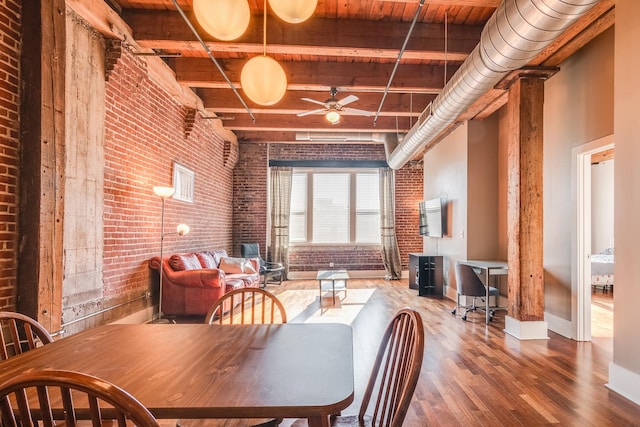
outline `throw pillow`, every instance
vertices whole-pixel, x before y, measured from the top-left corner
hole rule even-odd
[[[213,256],[208,252],[201,252],[197,253],[198,260],[199,260],[202,267],[203,268],[211,269],[212,268],[218,268],[216,261]]]
[[[170,257],[169,262],[170,265],[173,269],[175,271],[194,270],[202,268],[200,262],[195,254],[175,254]]]
[[[256,272],[251,263],[248,259],[242,258],[237,258],[227,257],[221,259],[219,267],[221,269],[226,273],[231,274],[255,274]]]

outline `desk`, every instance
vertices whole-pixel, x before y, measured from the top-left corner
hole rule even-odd
[[[472,268],[482,270],[484,277],[484,282],[487,292],[485,300],[486,308],[486,323],[488,324],[490,320],[489,292],[490,286],[490,282],[489,280],[491,276],[502,275],[508,275],[508,265],[506,261],[498,260],[464,260],[459,263],[471,266]],[[494,309],[506,309],[503,307],[494,307]],[[496,302],[498,306],[499,295]]]
[[[80,371],[105,379],[125,389],[143,403],[158,419],[247,418],[308,418],[309,426],[329,426],[328,416],[339,412],[349,406],[354,398],[353,345],[352,328],[342,324],[222,325],[184,324],[144,324],[140,325],[108,325],[79,333],[7,360],[0,362],[0,382],[27,370],[51,368]]]
[[[335,307],[336,294],[336,290],[342,290],[346,293],[347,285],[347,281],[349,278],[348,274],[346,270],[326,270],[322,271],[318,271],[316,279],[317,279],[319,283],[320,297],[320,304],[322,304],[322,298],[323,284],[331,284],[332,295],[333,299],[333,304]],[[326,289],[328,290],[328,285]]]

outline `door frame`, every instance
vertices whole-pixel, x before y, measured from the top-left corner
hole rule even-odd
[[[573,238],[572,251],[571,320],[572,338],[578,341],[591,341],[591,288],[590,281],[591,269],[590,260],[591,224],[591,158],[592,154],[614,147],[614,139],[612,134],[581,145],[572,149],[572,191],[573,197],[575,225],[572,229]]]

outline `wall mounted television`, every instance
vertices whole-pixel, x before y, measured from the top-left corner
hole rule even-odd
[[[423,201],[419,203],[419,229],[420,235],[425,236],[442,238],[446,233],[446,206],[444,202],[441,198],[434,199]]]

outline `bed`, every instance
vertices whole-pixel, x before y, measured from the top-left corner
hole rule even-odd
[[[591,280],[592,290],[595,290],[599,288],[604,292],[612,291],[614,282],[614,259],[613,248],[609,248],[598,254],[591,255]]]

